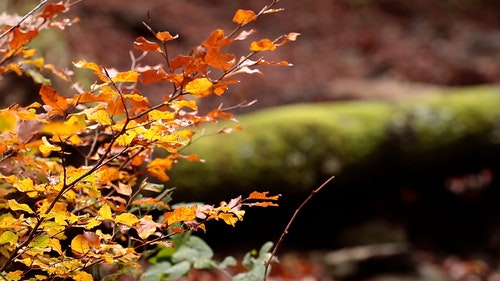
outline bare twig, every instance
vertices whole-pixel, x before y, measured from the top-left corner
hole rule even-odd
[[[38,10],[47,4],[49,0],[43,0],[25,15],[21,18],[17,24],[11,27],[5,31],[1,34],[0,35],[0,39],[1,39],[11,32],[15,29],[19,27],[26,19]]]
[[[324,187],[332,180],[334,179],[334,176],[332,176],[328,179],[320,186],[312,191],[310,194],[302,203],[296,210],[282,233],[271,254],[265,265],[265,270],[264,274],[263,281],[266,281],[267,277],[267,273],[272,260],[276,253],[281,243],[284,239],[284,236],[288,233],[289,229],[294,221],[298,214],[311,199],[317,193]]]

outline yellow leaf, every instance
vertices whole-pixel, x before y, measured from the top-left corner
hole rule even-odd
[[[37,196],[38,195],[38,191],[37,191],[31,178],[28,178],[21,180],[13,184],[15,188],[16,188],[20,191],[25,193],[31,198],[33,198]]]
[[[111,209],[108,205],[104,205],[99,209],[98,214],[101,219],[108,220],[112,220],[112,214]]]
[[[250,50],[254,52],[266,51],[268,50],[272,51],[276,49],[276,46],[271,40],[267,39],[263,39],[259,41],[255,41],[251,43]]]
[[[111,125],[113,122],[108,112],[104,109],[100,109],[94,114],[92,114],[88,115],[88,119],[97,121],[99,124],[104,125]]]
[[[3,132],[13,133],[17,123],[17,119],[15,114],[13,112],[6,110],[1,110],[0,113],[0,131]]]
[[[233,18],[233,22],[237,24],[242,26],[248,23],[257,19],[257,17],[253,10],[246,10],[238,9]]]
[[[130,82],[134,83],[137,82],[139,75],[140,74],[135,71],[128,71],[124,72],[120,72],[115,75],[112,80],[114,82]]]
[[[60,242],[59,240],[55,238],[51,238],[49,241],[49,247],[56,252],[61,255],[63,254]]]
[[[234,227],[236,222],[238,221],[238,217],[237,219],[232,213],[222,213],[218,215],[217,218],[224,220],[224,222]]]
[[[140,220],[134,215],[130,213],[123,213],[117,216],[116,217],[114,221],[118,223],[124,224],[131,227]]]
[[[91,274],[88,273],[83,271],[75,271],[74,273],[73,271],[72,278],[76,281],[92,281],[94,280]]]
[[[79,234],[72,239],[71,244],[71,248],[74,253],[81,254],[85,254],[89,252],[90,250],[90,245],[88,240],[81,234]]]
[[[175,118],[175,114],[169,111],[167,111],[153,110],[148,113],[149,118],[156,121],[159,120],[172,120]]]
[[[212,82],[208,79],[204,77],[202,78],[197,78],[191,81],[185,86],[185,90],[189,93],[196,97],[200,98],[208,96],[212,94],[213,90],[213,86]]]
[[[12,199],[8,200],[8,205],[11,210],[16,211],[24,211],[30,214],[32,214],[34,213],[32,209],[26,204],[19,204],[16,200]]]
[[[47,138],[44,135],[42,138],[42,143],[39,147],[39,149],[43,156],[46,157],[53,151],[61,151],[61,147],[54,145],[48,142]]]

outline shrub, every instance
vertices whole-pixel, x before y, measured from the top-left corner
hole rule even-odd
[[[262,52],[271,51],[297,38],[298,33],[291,33],[272,40],[264,38],[250,43],[248,53],[238,57],[225,51],[226,46],[248,39],[255,31],[243,29],[263,15],[281,11],[275,7],[278,1],[274,0],[257,13],[249,10],[238,10],[234,16],[235,29],[228,34],[218,28],[205,40],[186,54],[172,57],[167,48],[178,36],[165,31],[157,31],[148,23],[144,24],[152,38],[138,37],[132,45],[142,54],[132,56],[132,69],[119,70],[82,60],[74,63],[75,68],[91,71],[97,80],[88,90],[72,80],[72,72],[49,64],[29,45],[44,28],[68,28],[79,20],[65,18],[61,15],[71,9],[71,3],[50,3],[43,1],[22,18],[4,14],[0,38],[0,76],[11,72],[32,77],[42,83],[39,93],[42,103],[35,102],[28,105],[13,105],[0,111],[0,277],[5,280],[91,280],[99,278],[110,280],[122,274],[133,274],[149,280],[174,279],[187,273],[192,268],[223,267],[233,263],[232,258],[216,264],[213,260],[210,248],[201,240],[191,235],[193,231],[205,230],[205,223],[210,220],[219,220],[233,226],[244,217],[246,206],[276,206],[277,196],[271,196],[266,192],[253,192],[245,197],[240,196],[218,205],[198,204],[171,205],[171,191],[163,185],[149,182],[150,177],[161,182],[169,181],[168,170],[179,161],[201,161],[197,154],[185,155],[180,152],[194,140],[194,127],[204,123],[235,118],[225,108],[216,108],[204,115],[197,113],[197,99],[225,94],[230,85],[237,82],[235,77],[242,73],[260,73],[259,67],[265,65],[290,65],[286,62],[269,62],[260,57]],[[151,104],[143,92],[151,84],[162,84],[168,93],[160,104]],[[249,268],[262,275],[262,261],[271,248],[267,243],[258,258],[245,258]],[[50,79],[61,79],[72,85],[73,92],[61,93],[50,85]],[[159,65],[140,65],[142,59],[149,55],[157,55]],[[158,263],[145,273],[141,265],[147,258],[157,255],[149,261]],[[241,127],[222,128],[218,133],[228,133]],[[239,274],[237,280],[250,280],[250,275]],[[45,78],[48,70],[53,78]]]

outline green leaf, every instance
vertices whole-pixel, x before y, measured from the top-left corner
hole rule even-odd
[[[163,262],[153,265],[145,272],[141,278],[142,281],[146,281],[169,280],[175,280],[186,275],[189,271],[191,267],[190,263],[187,261],[183,261],[173,265],[168,262]]]
[[[195,236],[191,236],[187,242],[179,247],[172,257],[172,261],[176,263],[182,261],[188,261],[192,264],[194,268],[201,269],[211,268],[216,264],[212,259],[214,253],[210,247],[200,238]]]
[[[234,257],[230,256],[227,256],[218,266],[221,268],[226,268],[230,266],[235,266],[237,265],[237,261]]]
[[[42,236],[39,236],[34,239],[28,245],[28,247],[35,248],[44,248],[48,247],[50,239],[49,240],[49,236],[45,235],[40,235]]]
[[[10,231],[5,231],[0,237],[0,244],[7,244],[7,243],[12,246],[17,244],[18,236],[17,234]]]
[[[264,279],[265,269],[265,265],[269,259],[271,255],[270,251],[273,246],[273,242],[266,242],[260,249],[257,257],[254,257],[253,253],[254,251],[246,254],[242,262],[244,266],[250,270],[248,272],[240,273],[236,275],[232,278],[232,281],[260,281]],[[271,268],[269,266],[268,273],[269,273]]]

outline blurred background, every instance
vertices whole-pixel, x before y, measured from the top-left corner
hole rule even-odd
[[[218,169],[220,178],[211,182],[206,180],[202,171],[188,182],[181,169],[172,171],[178,179],[167,184],[179,188],[179,200],[195,199],[205,201],[228,200],[227,195],[245,190],[263,189],[283,194],[280,208],[250,211],[240,226],[234,229],[219,225],[209,225],[206,240],[226,252],[257,247],[267,240],[276,241],[294,211],[311,190],[333,173],[337,178],[305,207],[284,242],[283,251],[296,252],[310,263],[318,262],[324,266],[325,276],[339,280],[366,280],[382,274],[400,274],[399,281],[410,276],[414,280],[499,280],[500,244],[500,188],[498,180],[499,133],[500,103],[486,102],[466,111],[467,119],[455,116],[443,123],[450,126],[436,128],[437,144],[430,142],[431,149],[412,148],[415,143],[406,139],[409,122],[423,113],[425,126],[442,120],[428,117],[442,116],[447,107],[431,106],[431,115],[413,110],[414,99],[422,110],[420,96],[455,94],[451,90],[470,89],[467,94],[482,99],[481,91],[468,86],[489,86],[488,102],[500,94],[495,85],[500,81],[500,0],[313,0],[303,1],[281,0],[278,5],[285,11],[263,17],[250,27],[258,30],[254,38],[274,38],[290,32],[302,33],[298,41],[262,55],[268,60],[286,60],[295,66],[262,68],[263,75],[240,76],[242,83],[232,86],[228,94],[201,101],[203,111],[222,104],[229,106],[258,99],[254,106],[236,109],[237,118],[242,117],[241,127],[252,126],[252,114],[268,109],[264,128],[273,129],[274,120],[288,115],[273,114],[273,109],[303,103],[321,106],[327,104],[348,105],[355,116],[366,113],[366,103],[390,107],[400,102],[413,109],[411,118],[403,111],[403,126],[392,117],[390,126],[384,123],[383,140],[348,164],[349,152],[344,148],[360,139],[371,139],[373,127],[380,115],[366,116],[353,139],[349,130],[331,132],[337,134],[345,133],[345,145],[330,147],[325,134],[312,134],[314,146],[327,148],[342,156],[327,163],[331,169],[320,168],[315,162],[303,161],[310,166],[298,166],[294,180],[287,176],[272,178],[287,169],[283,164],[271,165],[269,160],[283,156],[269,154],[255,163],[269,170],[252,173],[250,159],[244,176],[231,179],[226,176],[235,166],[228,165]],[[217,27],[229,32],[233,29],[232,16],[240,8],[258,11],[269,1],[255,0],[84,0],[71,10],[71,15],[81,17],[81,22],[64,31],[43,34],[35,44],[41,46],[48,61],[63,67],[83,58],[122,70],[130,68],[130,53],[135,37],[151,37],[141,22],[149,20],[154,29],[181,35],[169,45],[170,55],[186,54],[201,43]],[[4,106],[17,102],[24,104],[36,98],[38,86],[27,79],[10,75],[0,80],[0,103]],[[22,16],[36,1],[2,1],[0,9],[15,10]],[[153,101],[161,99],[165,89],[153,88],[144,93]],[[448,143],[440,140],[451,138],[461,125],[471,129]],[[300,146],[304,137],[294,136],[283,149]],[[230,50],[238,56],[246,54],[248,46],[244,43]],[[216,141],[215,148],[236,136],[237,132]],[[143,64],[161,64],[161,58],[148,57]],[[325,117],[327,133],[338,119]],[[332,152],[320,150],[312,156],[317,158]],[[483,116],[483,106],[489,113],[478,121],[473,116]],[[299,177],[306,170],[315,175]],[[295,129],[283,129],[285,136]],[[316,108],[308,108],[312,116]],[[270,147],[266,140],[261,146]]]

